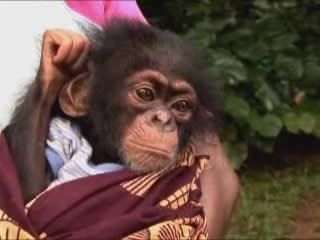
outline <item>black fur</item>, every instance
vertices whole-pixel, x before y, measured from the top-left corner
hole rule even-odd
[[[126,90],[126,79],[131,75],[139,70],[152,69],[163,73],[169,80],[176,78],[184,79],[192,85],[198,96],[199,103],[195,111],[194,116],[188,123],[178,127],[180,150],[189,143],[191,135],[201,136],[207,131],[215,130],[215,125],[217,121],[217,107],[221,105],[217,101],[213,77],[207,73],[205,61],[192,46],[181,39],[177,35],[141,23],[124,20],[113,20],[101,32],[97,32],[92,35],[93,49],[90,59],[96,69],[95,78],[89,81],[89,112],[87,116],[82,118],[72,119],[78,123],[81,129],[93,147],[92,161],[96,163],[121,161],[119,154],[120,139],[124,130],[137,115],[136,110],[129,109],[125,104],[121,104],[121,93]],[[52,116],[59,115],[64,116],[57,102],[53,105],[52,98],[48,99],[43,91],[41,69],[40,65],[38,75],[25,95],[17,105],[9,126],[5,131],[10,149],[16,162],[18,175],[21,184],[25,202],[29,201],[46,188],[52,179],[51,170],[44,156],[49,123]],[[206,109],[213,114],[214,118],[209,119],[201,109]]]
[[[134,114],[123,110],[119,104],[120,98],[120,92],[124,87],[126,78],[136,72],[145,69],[150,69],[159,71],[165,74],[169,79],[178,77],[186,80],[193,86],[197,93],[200,104],[215,116],[213,121],[209,122],[200,111],[200,107],[196,110],[195,117],[192,122],[185,126],[181,132],[181,145],[184,146],[189,142],[191,134],[196,131],[201,135],[204,131],[208,131],[216,126],[218,110],[217,94],[214,88],[214,79],[207,71],[206,62],[191,45],[184,41],[175,34],[168,31],[163,31],[157,28],[138,22],[118,19],[107,24],[102,32],[97,32],[91,36],[94,48],[92,52],[91,58],[96,68],[96,75],[95,80],[90,83],[89,114],[87,118],[81,120],[82,129],[84,133],[88,138],[94,149],[93,161],[98,162],[110,159],[117,161],[117,154],[121,133],[127,124],[127,122],[122,121],[124,113],[129,118],[134,118]]]

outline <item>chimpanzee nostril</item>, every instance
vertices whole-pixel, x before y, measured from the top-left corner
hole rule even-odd
[[[155,112],[154,121],[160,122],[158,123],[165,125],[170,124],[171,118],[170,114],[167,112],[162,110],[158,110]]]
[[[168,132],[172,131],[176,129],[176,125],[174,120],[172,117],[171,113],[165,109],[156,109],[158,110],[151,111],[145,115],[146,123],[152,127],[157,129],[162,132]]]

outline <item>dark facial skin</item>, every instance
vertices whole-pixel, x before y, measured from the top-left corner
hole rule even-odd
[[[197,102],[195,93],[192,87],[185,81],[176,79],[170,80],[158,71],[146,70],[137,73],[128,79],[125,90],[122,93],[125,112],[134,112],[136,117],[128,124],[121,140],[120,151],[124,162],[133,170],[141,172],[147,172],[160,170],[169,167],[175,163],[183,147],[180,142],[184,130],[183,127],[191,122]]]

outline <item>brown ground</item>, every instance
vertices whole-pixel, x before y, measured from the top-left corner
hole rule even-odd
[[[315,239],[319,240],[320,238],[320,193],[318,193],[310,196],[305,199],[299,204],[298,209],[298,213],[296,219],[296,224],[295,231],[293,235],[292,239]]]

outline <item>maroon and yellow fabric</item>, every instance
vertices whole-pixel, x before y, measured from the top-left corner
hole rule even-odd
[[[33,200],[24,206],[14,161],[8,147],[5,136],[1,134],[0,139],[0,239],[61,239],[65,240],[76,239],[104,239],[113,240],[124,239],[128,240],[161,239],[207,239],[207,225],[203,209],[199,201],[201,194],[199,177],[201,172],[206,167],[206,157],[195,157],[191,148],[180,158],[179,165],[169,171],[143,175],[126,170],[82,178],[59,185],[40,194]]]

